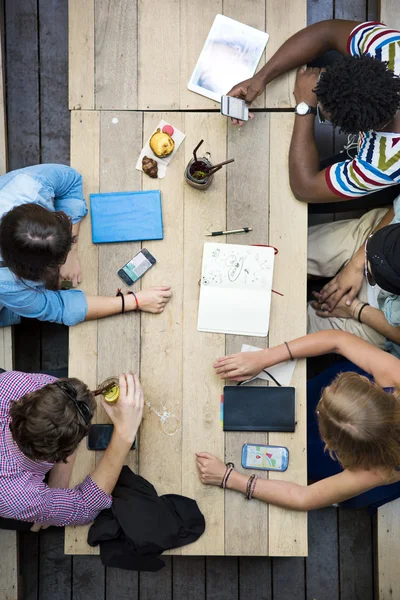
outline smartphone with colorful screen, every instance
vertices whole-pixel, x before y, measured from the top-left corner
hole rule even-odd
[[[244,444],[242,451],[242,468],[251,469],[283,471],[287,470],[289,459],[289,452],[286,447],[249,444]]]
[[[156,264],[156,260],[147,249],[144,248],[139,252],[117,272],[118,276],[123,280],[126,285],[131,286],[151,268]]]

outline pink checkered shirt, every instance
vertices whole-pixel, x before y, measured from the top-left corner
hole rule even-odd
[[[46,523],[59,526],[73,524],[77,525],[90,523],[100,511],[111,506],[113,499],[97,486],[90,476],[73,489],[62,489],[50,488],[44,481],[45,476],[53,466],[53,463],[39,462],[32,461],[21,452],[12,437],[9,426],[10,422],[9,412],[10,404],[28,393],[38,389],[56,380],[48,375],[20,373],[13,370],[0,375],[0,516],[29,522]]]

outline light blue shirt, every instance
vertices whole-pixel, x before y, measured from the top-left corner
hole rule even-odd
[[[38,204],[51,211],[64,211],[71,219],[73,224],[79,222],[87,213],[87,206],[83,196],[82,177],[77,171],[68,166],[57,164],[43,164],[12,171],[0,177],[0,218],[7,212],[16,206],[27,203]],[[84,320],[87,312],[87,303],[84,293],[79,290],[48,291],[40,282],[21,281],[7,268],[0,268],[0,327],[19,323],[22,316],[60,323],[71,326]]]
[[[386,291],[382,290],[379,293],[377,298],[379,309],[383,311],[385,317],[389,324],[396,327],[400,327],[400,296],[392,294]],[[400,359],[400,345],[393,342],[393,341],[386,339],[386,344],[385,349],[390,353]],[[390,224],[396,224],[400,223],[400,194],[395,200],[393,204],[394,212],[394,218]]]

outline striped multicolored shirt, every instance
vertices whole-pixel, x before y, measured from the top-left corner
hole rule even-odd
[[[43,480],[52,467],[54,463],[36,462],[26,457],[19,449],[11,435],[9,411],[11,403],[19,399],[26,394],[55,381],[52,376],[8,371],[0,376],[0,516],[24,521],[62,526],[71,524],[80,525],[89,523],[98,515],[100,511],[111,506],[113,498],[99,488],[89,474],[83,482],[72,489],[62,489],[50,488]]]
[[[327,184],[334,193],[345,198],[356,198],[379,190],[385,187],[400,184],[400,133],[392,133],[372,131],[360,133],[358,141],[358,154],[354,159],[337,163],[326,169],[325,174]],[[367,22],[359,25],[350,34],[347,47],[350,54],[357,57],[366,54],[388,63],[388,67],[398,76],[400,75],[400,31],[389,28],[379,22]]]

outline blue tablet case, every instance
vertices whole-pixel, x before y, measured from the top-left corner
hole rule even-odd
[[[94,243],[122,242],[163,239],[163,232],[161,198],[161,194],[159,190],[131,192],[122,192],[91,194],[90,199],[92,230],[92,239]]]

